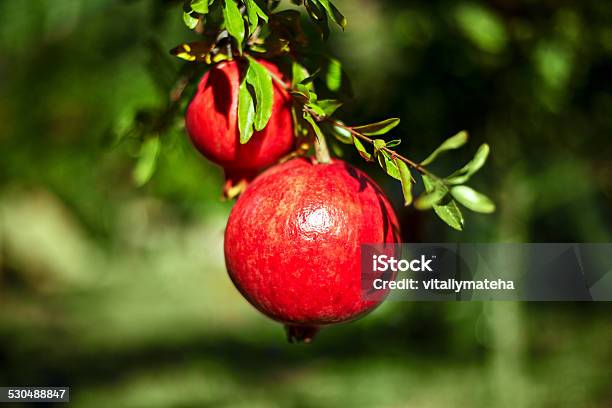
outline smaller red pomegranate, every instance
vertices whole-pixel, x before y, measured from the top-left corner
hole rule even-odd
[[[361,283],[361,243],[397,243],[399,239],[399,225],[393,209],[382,190],[365,174],[341,160],[333,160],[331,164],[315,164],[309,159],[295,159],[267,170],[252,183],[238,200],[230,216],[225,235],[225,256],[228,272],[236,286],[249,302],[265,315],[286,325],[290,341],[310,341],[320,327],[354,320],[374,309],[384,299],[385,293],[375,299],[363,298]]]
[[[237,61],[219,63],[205,74],[200,81],[197,91],[186,112],[186,129],[195,147],[207,158],[225,169],[227,182],[226,190],[245,180],[253,179],[262,169],[275,163],[291,151],[294,143],[293,123],[291,111],[291,98],[287,91],[274,82],[274,99],[272,115],[266,128],[259,132],[255,132],[250,141],[241,145],[238,124],[238,96],[241,79],[241,69]],[[257,61],[279,78],[284,77],[275,65],[266,61]]]

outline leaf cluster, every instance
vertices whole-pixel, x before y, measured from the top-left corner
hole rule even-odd
[[[420,210],[433,209],[442,221],[456,230],[464,230],[464,217],[457,203],[474,212],[487,214],[495,211],[495,204],[488,197],[465,185],[486,163],[491,149],[487,144],[482,144],[469,162],[448,176],[443,178],[434,175],[427,167],[445,153],[465,146],[468,141],[468,133],[463,131],[447,139],[424,160],[417,163],[398,154],[393,149],[401,144],[401,139],[386,140],[383,138],[399,125],[400,119],[392,118],[368,125],[350,127],[332,118],[333,113],[342,105],[338,100],[317,100],[314,92],[310,89],[308,93],[298,92],[304,107],[304,117],[317,135],[323,134],[319,124],[327,124],[330,133],[341,143],[352,145],[364,160],[375,163],[389,176],[401,182],[405,205],[411,205]],[[416,183],[415,176],[421,176],[424,192],[415,199],[413,195],[413,188]]]
[[[446,177],[437,177],[428,167],[445,153],[463,147],[468,141],[468,132],[461,132],[446,140],[425,159],[417,162],[402,156],[393,149],[400,145],[402,139],[391,139],[386,136],[401,123],[397,117],[366,125],[350,127],[333,117],[342,104],[340,98],[350,85],[340,62],[335,58],[323,56],[314,67],[307,68],[304,55],[308,53],[306,36],[302,28],[302,14],[296,9],[277,9],[281,1],[274,0],[184,0],[183,19],[188,27],[203,34],[203,40],[179,45],[171,53],[187,61],[211,64],[227,59],[238,59],[241,70],[241,81],[239,89],[238,120],[241,144],[248,143],[254,133],[266,127],[272,114],[275,86],[284,87],[293,98],[293,114],[296,136],[305,142],[299,145],[313,145],[316,158],[323,163],[330,161],[325,134],[333,136],[332,150],[339,155],[343,154],[338,145],[351,145],[363,159],[376,164],[388,175],[401,183],[405,205],[411,205],[420,210],[432,209],[445,223],[457,230],[463,230],[464,220],[459,204],[470,210],[481,213],[492,213],[496,207],[490,199],[465,184],[483,167],[489,155],[489,146],[484,144],[478,149],[472,160]],[[330,0],[289,0],[293,5],[301,7],[325,40],[329,35],[331,21],[343,29],[348,25],[346,19]],[[288,57],[291,65],[291,85],[269,72],[258,58],[273,58],[278,56]],[[319,98],[315,84],[325,86],[334,99]],[[423,193],[414,197],[414,188],[420,176]],[[154,144],[146,148],[155,154]]]
[[[240,143],[245,144],[251,139],[254,131],[261,131],[266,127],[272,114],[274,98],[274,91],[272,79],[270,72],[261,64],[254,59],[250,57],[245,61],[247,62],[239,89],[238,118],[240,137]]]
[[[232,52],[241,55],[246,46],[252,51],[271,56],[291,52],[292,47],[305,47],[306,37],[301,26],[301,16],[299,10],[291,9],[275,12],[281,1],[247,0],[185,0],[183,6],[183,21],[187,27],[205,34],[204,40],[180,45],[173,50],[173,54],[185,60],[212,63],[227,58],[232,58]],[[294,4],[303,8],[325,40],[330,34],[329,22],[333,21],[342,29],[346,28],[347,20],[330,0],[290,0]],[[225,46],[229,40],[231,47],[229,56]]]

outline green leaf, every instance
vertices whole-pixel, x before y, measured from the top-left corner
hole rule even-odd
[[[342,102],[341,102],[337,100],[325,99],[327,100],[320,100],[315,103],[322,109],[325,114],[325,116],[329,117],[333,115],[342,105]]]
[[[346,129],[340,126],[336,125],[332,125],[331,127],[332,133],[335,138],[342,143],[347,144],[353,144],[353,135]]]
[[[390,176],[396,179],[401,181],[401,177],[398,168],[396,164],[388,152],[380,150],[378,150],[376,154],[379,164],[384,171]],[[376,150],[376,144],[375,147]]]
[[[246,78],[247,83],[252,86],[255,92],[256,101],[254,122],[255,130],[260,131],[266,127],[272,114],[272,111],[274,99],[274,90],[271,76],[265,67],[253,59],[249,57],[249,67],[247,71]]]
[[[387,133],[394,128],[399,125],[401,119],[397,118],[392,118],[379,122],[373,124],[355,127],[352,129],[358,132],[367,136],[374,136],[383,135]]]
[[[392,140],[386,143],[388,148],[392,148],[396,147],[401,144],[401,140],[397,139],[396,140]]]
[[[448,188],[442,183],[424,174],[422,177],[425,188],[425,193],[420,196],[415,202],[415,208],[422,210],[426,210],[430,209],[440,202],[448,195]]]
[[[479,147],[473,159],[463,167],[446,178],[447,183],[455,185],[462,184],[466,182],[477,172],[483,167],[486,162],[490,152],[490,147],[486,144],[484,144]]]
[[[245,26],[244,22],[243,17],[235,1],[233,0],[225,0],[225,6],[224,4],[223,14],[226,28],[229,34],[236,40],[239,51],[242,55],[242,42],[244,41],[245,33]]]
[[[193,29],[197,26],[199,20],[191,15],[190,13],[183,12],[183,21],[188,28]]]
[[[311,75],[310,75],[302,80],[301,79],[300,84],[305,85],[310,85],[311,88],[314,87],[313,83],[315,79],[319,76],[320,72],[320,69],[318,69]]]
[[[304,84],[300,83],[295,86],[295,90],[298,92],[303,94],[307,96],[308,101],[315,101],[318,99],[316,93],[312,90],[312,86],[309,85],[311,84]]]
[[[475,212],[487,214],[495,212],[495,205],[491,199],[467,186],[456,186],[451,189],[451,195],[461,204],[467,208]]]
[[[249,32],[252,33],[255,31],[259,24],[259,17],[266,22],[268,22],[268,17],[266,13],[260,7],[255,0],[246,0],[247,18],[249,22]]]
[[[463,146],[467,143],[468,137],[468,133],[465,131],[463,131],[450,138],[445,141],[427,158],[420,164],[425,166],[431,163],[442,153],[451,150],[457,149]]]
[[[239,89],[238,114],[238,123],[240,135],[240,144],[246,144],[250,140],[253,134],[253,127],[255,119],[255,108],[253,98],[247,84],[246,77],[241,83]]]
[[[415,202],[415,208],[422,210],[433,208],[435,213],[448,225],[457,230],[462,231],[464,222],[463,216],[455,201],[450,197],[448,188],[441,182],[427,175],[422,175],[423,182],[427,193],[420,196]]]
[[[329,36],[329,29],[327,13],[319,7],[320,3],[318,1],[310,0],[305,0],[304,5],[312,21],[314,22],[321,33],[324,40],[326,40]]]
[[[327,12],[330,18],[344,30],[347,24],[347,20],[333,4],[328,0],[317,0],[319,4],[323,6]]]
[[[384,140],[380,139],[374,139],[373,142],[374,150],[375,154],[379,154],[377,153],[382,149],[386,147],[386,143]]]
[[[309,76],[308,70],[306,68],[296,61],[294,61],[292,65],[292,88],[295,88],[298,84],[302,84],[304,80],[306,80]]]
[[[191,9],[196,12],[202,15],[206,15],[208,12],[208,4],[209,0],[192,0],[191,5]]]
[[[440,190],[436,190],[431,192],[425,193],[417,198],[414,204],[415,208],[419,210],[429,210],[437,204],[442,201],[442,200],[447,194],[447,192]]]
[[[348,24],[348,22],[346,18],[333,4],[334,3],[329,2],[332,12],[334,21],[344,30]]]
[[[318,106],[318,105],[315,100],[313,103],[309,103],[305,106],[308,108],[317,116],[323,118],[327,116],[325,112],[322,108]]]
[[[431,177],[423,173],[422,178],[426,192],[430,193],[433,192],[440,183]]]
[[[398,170],[402,187],[403,197],[404,195],[405,206],[409,206],[413,201],[412,189],[413,183],[413,179],[409,169],[407,165],[401,160],[396,157],[394,161]]]
[[[137,186],[143,186],[150,180],[156,168],[161,145],[159,137],[155,137],[146,140],[141,147],[138,160],[133,171],[133,179]]]
[[[329,63],[327,67],[326,75],[325,79],[327,88],[331,91],[335,92],[339,91],[342,85],[342,66],[340,62],[336,59],[330,57]]]
[[[309,123],[311,127],[314,131],[316,136],[319,140],[324,139],[324,136],[319,126],[311,115],[304,113],[304,119]]]
[[[434,205],[434,211],[438,216],[443,221],[448,225],[458,231],[462,231],[464,226],[464,219],[461,211],[454,200],[451,199],[447,202],[443,204],[439,205]]]
[[[291,96],[292,96],[297,99],[299,99],[299,102],[305,105],[309,103],[309,94],[303,92],[299,90],[292,90],[294,91],[290,91]]]
[[[250,2],[254,3],[256,7],[255,8],[256,11],[258,15],[261,19],[267,23],[269,21],[269,17],[263,9],[258,5],[256,0],[247,0]]]
[[[255,8],[258,5],[252,6],[253,0],[247,0],[246,13],[248,24],[249,22],[249,34],[253,34],[256,30],[259,24],[259,17]]]
[[[370,154],[362,143],[357,137],[353,136],[353,143],[359,153],[365,160],[370,162],[373,161],[372,154]]]

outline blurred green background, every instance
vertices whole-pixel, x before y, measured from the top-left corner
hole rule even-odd
[[[179,4],[165,1],[51,0],[0,1],[0,385],[69,385],[73,407],[454,407],[612,407],[612,325],[610,304],[546,303],[388,303],[360,322],[323,331],[312,346],[288,346],[281,327],[258,314],[239,295],[226,276],[222,252],[224,225],[232,204],[220,200],[222,173],[196,155],[180,127],[164,128],[158,166],[150,183],[138,189],[132,175],[137,149],[129,143],[116,144],[117,132],[129,126],[136,111],[163,111],[167,98],[166,82],[180,66],[166,51],[192,36],[182,24]],[[455,234],[432,214],[400,209],[405,242],[612,242],[612,3],[598,0],[570,1],[536,0],[442,1],[345,0],[336,2],[350,21],[346,33],[333,33],[329,46],[351,75],[356,97],[339,114],[348,123],[364,123],[392,116],[401,117],[402,153],[421,160],[445,138],[464,128],[472,133],[471,149],[440,161],[436,170],[444,175],[462,164],[482,141],[492,144],[492,160],[471,185],[495,198],[499,211],[492,216],[467,214],[467,231]],[[370,167],[398,208],[402,205],[399,185]]]

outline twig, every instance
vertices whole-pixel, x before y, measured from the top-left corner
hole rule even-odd
[[[374,146],[374,140],[357,131],[352,127],[346,125],[341,122],[327,116],[323,117],[318,115],[310,109],[304,106],[304,111],[310,114],[318,121],[324,121],[341,128],[349,132],[354,136]],[[421,165],[409,159],[386,147],[379,149],[386,152],[392,156],[406,163],[406,164],[420,173],[428,176],[438,181],[442,181],[443,180],[431,172]],[[292,88],[286,85],[284,81],[275,74],[270,72],[270,76],[278,85],[291,94]],[[319,139],[315,137],[315,153],[317,150],[316,141]],[[323,141],[326,151],[327,147],[325,141]],[[328,157],[329,159],[329,153],[327,153]]]
[[[440,179],[424,167],[421,165],[409,159],[386,147],[379,149],[384,151],[392,155],[391,156],[399,159],[422,174],[427,175],[435,179],[440,180]],[[374,140],[353,129],[352,127],[344,125],[344,124],[338,121],[328,117],[324,117],[323,120],[334,125],[335,126],[340,127],[346,130],[356,137],[364,141],[374,145]]]
[[[317,115],[305,106],[304,110],[306,111],[319,121],[324,121],[341,128],[349,132],[354,136],[374,146],[374,140],[355,130],[351,127],[346,125],[341,122],[329,117],[322,117]],[[443,181],[438,177],[421,165],[409,159],[386,147],[379,149],[391,155],[391,157],[396,158],[406,163],[406,164],[420,173],[428,176],[438,181]]]

